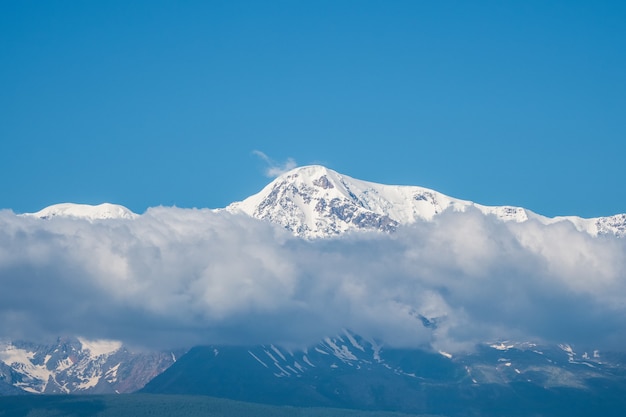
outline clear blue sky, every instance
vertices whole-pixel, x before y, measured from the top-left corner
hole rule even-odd
[[[23,213],[61,202],[122,204],[141,214],[149,206],[220,207],[258,191],[270,180],[263,174],[267,164],[252,152],[259,149],[280,164],[292,157],[299,165],[319,163],[353,177],[382,183],[419,185],[480,203],[520,205],[546,215],[573,214],[589,217],[626,212],[626,1],[529,1],[525,2],[369,1],[135,1],[3,1],[0,7],[0,207]]]

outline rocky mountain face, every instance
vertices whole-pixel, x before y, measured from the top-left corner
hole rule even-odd
[[[551,415],[581,415],[581,406],[591,412],[600,410],[599,404],[606,401],[612,405],[609,415],[625,409],[626,369],[619,358],[612,358],[599,352],[577,352],[570,345],[546,346],[500,342],[481,345],[472,353],[460,355],[416,349],[393,349],[347,332],[339,336],[327,339],[305,350],[293,350],[273,345],[241,347],[225,346],[196,347],[171,367],[148,383],[142,391],[153,393],[208,395],[253,402],[299,406],[323,406],[453,415],[497,415],[502,410],[516,410],[522,415]]]
[[[423,187],[386,185],[363,181],[352,178],[321,166],[307,166],[295,169],[278,177],[258,193],[242,201],[231,204],[225,209],[235,213],[242,212],[253,217],[281,225],[296,235],[307,238],[325,238],[356,230],[375,230],[390,232],[401,226],[420,221],[429,221],[446,210],[464,211],[474,207],[486,215],[492,215],[503,221],[523,222],[532,219],[548,224],[563,221],[571,222],[579,230],[593,235],[610,234],[621,236],[626,235],[626,214],[589,219],[572,216],[549,218],[520,207],[504,206],[485,206],[468,201],[457,199]]]
[[[143,387],[147,382],[170,366],[176,359],[176,353],[166,352],[132,353],[119,342],[105,341],[91,341],[75,338],[61,338],[52,344],[36,344],[24,342],[0,342],[0,390],[7,390],[6,394],[17,393],[21,391],[33,393],[57,394],[70,393],[124,393],[133,392]]]

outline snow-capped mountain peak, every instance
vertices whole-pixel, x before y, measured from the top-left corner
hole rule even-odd
[[[85,219],[90,221],[112,219],[133,219],[138,216],[126,207],[119,205],[109,203],[105,203],[97,205],[77,204],[71,203],[62,203],[49,206],[35,213],[26,213],[23,215],[37,217],[43,219],[47,219],[55,217],[68,217]]]
[[[419,219],[431,219],[435,215],[452,205],[462,207],[462,202],[421,187],[388,186],[359,180],[343,175],[322,166],[315,165],[297,168],[278,177],[260,192],[243,201],[230,205],[227,210],[235,212],[240,211],[257,218],[271,221],[282,225],[297,235],[308,237],[321,237],[339,234],[354,229],[377,229],[385,231],[391,231],[401,224],[411,223]]]

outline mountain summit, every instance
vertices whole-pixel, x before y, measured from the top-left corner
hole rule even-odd
[[[309,238],[329,237],[353,230],[369,230],[392,231],[399,226],[422,220],[429,221],[445,210],[464,211],[473,206],[486,215],[493,215],[503,221],[523,222],[533,218],[547,225],[559,221],[571,221],[577,229],[594,235],[610,233],[620,236],[626,234],[626,215],[589,219],[570,216],[550,218],[544,217],[524,208],[508,206],[486,206],[448,196],[433,190],[417,186],[384,185],[355,179],[319,165],[312,165],[294,169],[278,177],[258,193],[242,201],[231,204],[226,209],[232,212],[242,212],[256,218],[279,224],[298,236]]]
[[[24,215],[37,217],[43,219],[47,219],[55,217],[68,217],[85,219],[91,221],[97,220],[120,219],[133,219],[138,216],[126,207],[119,205],[108,203],[96,205],[78,204],[70,203],[62,203],[49,206],[35,213],[27,213]]]

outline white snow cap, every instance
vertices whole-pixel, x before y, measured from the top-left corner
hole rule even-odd
[[[139,216],[123,206],[109,203],[105,203],[97,205],[78,204],[70,203],[62,203],[49,206],[35,213],[27,213],[23,215],[37,217],[43,219],[47,219],[55,217],[69,217],[86,219],[92,221],[96,220],[115,219],[133,219]]]

